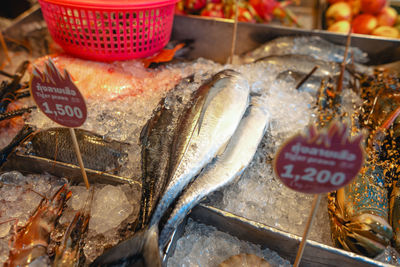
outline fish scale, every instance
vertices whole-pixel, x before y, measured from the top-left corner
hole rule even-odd
[[[126,161],[127,155],[126,151],[129,147],[128,144],[119,142],[114,140],[107,140],[101,136],[85,130],[79,129],[75,130],[85,168],[101,171],[116,170],[122,166],[122,162]],[[78,163],[75,152],[73,148],[72,141],[70,134],[67,128],[51,128],[39,131],[34,133],[29,139],[30,143],[28,146],[29,153],[38,156],[62,162],[78,165]]]
[[[253,97],[252,101],[234,134],[230,140],[223,154],[207,166],[193,182],[184,192],[179,199],[161,232],[159,240],[159,244],[161,251],[165,248],[171,237],[174,231],[183,220],[192,208],[200,202],[202,198],[228,184],[233,182],[240,177],[244,170],[250,163],[265,132],[270,120],[270,115],[260,97]]]
[[[224,70],[214,75],[212,79],[206,82],[195,91],[190,101],[190,105],[178,119],[178,126],[175,130],[175,136],[170,156],[169,182],[151,218],[150,223],[147,227],[137,233],[131,238],[110,249],[94,261],[90,266],[109,266],[113,264],[119,264],[124,261],[134,264],[142,264],[149,267],[156,266],[161,266],[158,244],[158,224],[165,212],[179,195],[187,184],[194,178],[197,173],[221,151],[234,133],[248,105],[250,87],[247,80],[238,72],[231,70]]]
[[[154,213],[150,222],[150,226],[157,225],[166,211],[182,191],[187,184],[199,173],[202,168],[216,156],[222,146],[226,144],[236,129],[245,111],[248,104],[249,92],[249,86],[247,81],[242,75],[235,71],[231,70],[224,70],[215,75],[210,82],[200,87],[194,95],[193,106],[183,113],[175,136],[171,155],[170,174],[171,179]]]
[[[147,225],[154,207],[167,182],[169,156],[173,139],[173,132],[176,127],[178,118],[175,115],[176,111],[181,113],[187,103],[182,103],[176,100],[182,97],[182,89],[188,87],[193,81],[193,75],[183,79],[166,97],[162,99],[157,107],[154,111],[152,116],[143,128],[140,137],[140,141],[142,145],[142,182],[143,186],[141,214],[139,221],[139,229]],[[168,105],[169,101],[174,101],[175,105]]]

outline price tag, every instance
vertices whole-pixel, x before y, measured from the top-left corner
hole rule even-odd
[[[363,150],[361,146],[361,142],[363,138],[362,134],[350,139],[348,135],[348,128],[346,124],[337,122],[333,122],[326,131],[319,132],[312,126],[310,126],[306,135],[298,134],[290,139],[279,149],[274,162],[274,171],[284,184],[294,190],[306,193],[324,193],[336,190],[346,185],[357,175],[361,168],[364,161]]]
[[[32,95],[36,103],[43,113],[53,121],[66,127],[79,127],[85,122],[87,115],[87,111],[86,104],[82,95],[73,82],[68,72],[64,69],[64,75],[62,75],[50,59],[45,65],[45,69],[43,73],[35,67],[34,68],[30,86]]]

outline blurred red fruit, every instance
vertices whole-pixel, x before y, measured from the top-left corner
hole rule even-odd
[[[201,11],[200,15],[203,16],[218,18],[224,18],[223,4],[221,3],[208,3],[205,8]]]
[[[350,20],[352,16],[352,12],[351,8],[349,4],[345,2],[339,2],[330,6],[327,10],[325,14],[327,25],[330,26],[336,22],[338,21],[345,20]]]
[[[381,12],[377,15],[378,25],[383,26],[392,26],[395,24],[397,16],[397,12],[394,8],[390,7],[384,7]]]
[[[373,14],[377,14],[383,9],[386,4],[386,0],[361,0],[361,11],[364,13]]]
[[[350,30],[350,22],[348,21],[343,20],[341,21],[335,22],[335,23],[331,25],[328,29],[328,31],[340,33],[344,33],[347,34]]]
[[[366,34],[370,34],[377,26],[378,25],[376,17],[370,14],[360,14],[353,19],[352,24],[352,28],[354,33]]]
[[[360,13],[361,5],[361,0],[347,0],[347,3],[351,6],[352,14],[355,15],[359,14]]]
[[[266,21],[270,21],[271,20],[273,16],[272,14],[274,9],[277,4],[277,1],[275,0],[250,0],[249,2],[252,7],[254,8],[258,15],[259,16]]]
[[[175,8],[175,14],[182,15],[186,14],[185,13],[184,8],[184,2],[182,1],[180,1],[176,3]]]
[[[372,34],[377,36],[393,38],[398,38],[399,36],[399,31],[395,27],[385,26],[381,26],[373,30]]]
[[[184,0],[184,8],[190,12],[194,12],[199,11],[206,6],[207,2],[207,0]]]

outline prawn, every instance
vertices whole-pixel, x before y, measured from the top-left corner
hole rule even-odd
[[[45,260],[47,256],[47,249],[49,242],[50,234],[55,227],[55,224],[62,212],[66,202],[72,195],[71,191],[67,189],[67,185],[65,183],[54,195],[51,200],[43,198],[35,212],[29,219],[27,224],[17,231],[15,235],[12,237],[11,241],[9,257],[4,266],[7,267],[29,265],[27,264],[36,263]]]

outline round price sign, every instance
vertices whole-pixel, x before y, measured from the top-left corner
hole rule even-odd
[[[281,147],[276,156],[274,163],[274,169],[275,173],[285,185],[296,191],[313,194],[330,192],[339,189],[352,181],[361,169],[364,161],[363,151],[361,146],[362,134],[349,141],[347,125],[337,122],[332,123],[327,131],[317,132],[313,126],[310,127],[307,135],[298,134],[291,138]]]
[[[37,105],[45,115],[55,122],[67,127],[79,127],[85,122],[87,115],[87,111],[86,104],[82,95],[72,80],[67,71],[64,71],[64,77],[56,67],[53,62],[49,59],[45,66],[45,70],[43,73],[35,67],[33,71],[33,75],[30,83],[31,93]]]

